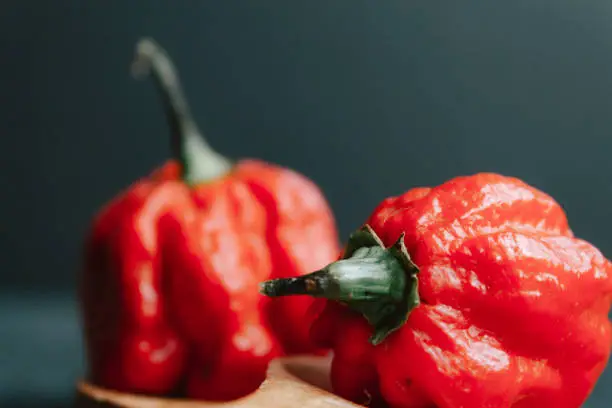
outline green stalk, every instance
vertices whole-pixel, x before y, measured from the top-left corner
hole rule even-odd
[[[165,50],[151,38],[141,38],[136,45],[134,60],[132,64],[132,71],[135,77],[141,78],[151,74],[161,98],[171,133],[171,147],[174,157],[181,165],[182,179],[191,186],[212,181],[227,174],[232,169],[232,162],[212,149],[208,144],[199,129],[193,117],[182,87],[176,68]]]
[[[406,322],[411,311],[420,304],[417,275],[419,270],[410,257],[404,243],[404,233],[400,236],[396,243],[387,249],[373,230],[367,225],[349,237],[344,258],[328,265],[322,269],[300,277],[276,279],[264,282],[260,285],[260,293],[270,297],[305,295],[338,301],[363,315],[374,329],[370,341],[374,345],[380,344],[389,334],[398,329]]]

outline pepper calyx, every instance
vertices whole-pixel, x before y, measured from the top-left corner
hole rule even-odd
[[[191,113],[190,107],[184,94],[177,70],[167,52],[154,40],[150,38],[142,38],[137,42],[132,67],[132,75],[137,78],[142,78],[150,74],[153,78],[162,100],[172,136],[171,143],[173,154],[181,165],[182,179],[191,186],[212,181],[222,177],[231,171],[233,164],[230,160],[213,150],[206,141]]]
[[[294,295],[308,295],[337,301],[345,305],[350,309],[362,314],[373,328],[373,333],[369,340],[374,345],[378,345],[390,334],[405,324],[411,311],[420,304],[418,289],[418,267],[411,259],[404,242],[404,233],[391,247],[385,247],[382,241],[369,225],[365,225],[350,236],[342,259],[332,263],[318,271],[299,277],[270,280],[262,283],[260,293],[272,297]]]

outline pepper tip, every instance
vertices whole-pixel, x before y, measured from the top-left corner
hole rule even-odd
[[[262,295],[268,296],[272,296],[274,295],[271,290],[271,285],[268,283],[271,281],[265,281],[260,283],[259,284],[259,293]]]
[[[146,76],[147,76],[151,68],[151,58],[159,51],[159,46],[153,38],[149,37],[142,37],[137,42],[135,48],[134,58],[131,64],[130,70],[134,78],[141,79]]]

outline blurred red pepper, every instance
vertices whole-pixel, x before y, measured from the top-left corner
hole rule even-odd
[[[378,206],[363,228],[351,236],[343,258],[312,274],[292,279],[273,280],[262,284],[262,293],[271,296],[306,294],[321,298],[321,312],[312,329],[313,338],[323,347],[333,347],[332,380],[334,389],[339,395],[356,402],[375,406],[384,402],[394,408],[441,408],[490,407],[539,408],[544,407],[577,408],[585,401],[608,361],[610,351],[611,329],[608,317],[612,299],[612,265],[594,246],[573,236],[563,210],[552,198],[519,180],[494,174],[479,174],[468,177],[458,177],[434,188],[418,188],[385,200]]]
[[[214,400],[234,399],[255,390],[264,378],[268,360],[284,354],[318,352],[308,338],[308,325],[305,314],[311,300],[293,298],[281,304],[271,303],[257,294],[257,284],[266,278],[299,275],[336,259],[340,249],[333,216],[321,192],[311,181],[293,171],[256,160],[232,162],[213,151],[203,139],[191,115],[172,62],[163,49],[150,39],[139,41],[134,68],[146,72],[151,71],[161,93],[173,136],[173,147],[177,160],[171,160],[151,176],[138,181],[108,204],[95,219],[86,247],[86,257],[81,290],[84,327],[91,379],[97,384],[126,392],[165,394],[184,386],[189,397]]]

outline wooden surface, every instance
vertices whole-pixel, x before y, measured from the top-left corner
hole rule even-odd
[[[119,393],[103,389],[84,382],[77,383],[76,408],[209,408],[220,407],[229,408],[233,407],[248,408],[262,407],[277,408],[354,408],[358,406],[336,396],[329,392],[329,357],[292,357],[274,361],[270,364],[267,379],[256,392],[236,401],[221,403],[147,397]]]

